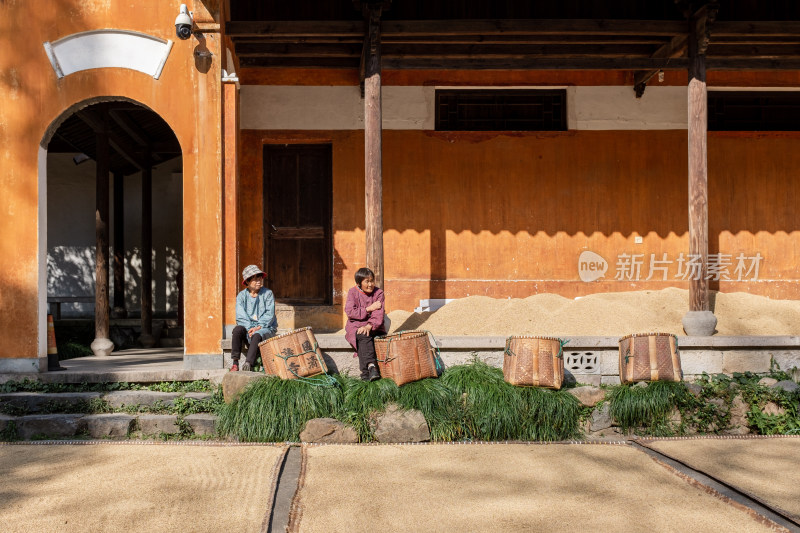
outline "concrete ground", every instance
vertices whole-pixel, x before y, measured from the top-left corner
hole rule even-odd
[[[221,380],[226,370],[222,369],[210,370],[192,370],[184,368],[183,347],[170,348],[132,349],[116,351],[106,357],[90,356],[64,360],[59,363],[65,370],[40,373],[18,374],[0,374],[0,383],[11,380],[34,379],[54,383],[65,383],[132,382],[187,381],[204,379]]]
[[[207,532],[228,531],[259,532],[269,509],[273,470],[284,449],[276,446],[229,446],[150,444],[46,445],[0,445],[0,530],[7,533],[88,532]]]
[[[780,510],[795,520],[800,522],[800,438],[774,438],[768,439],[733,440],[723,439],[663,440],[652,442],[649,447],[663,453],[724,482],[735,486],[761,501]]]
[[[0,529],[11,532],[86,531],[284,531],[287,504],[295,493],[290,531],[381,531],[665,531],[786,531],[683,477],[634,446],[621,444],[473,444],[309,446],[293,448],[284,461],[285,446],[250,446],[193,442],[172,444],[28,444],[0,445]],[[770,464],[730,460],[723,464],[709,463],[722,478],[729,466],[751,493],[768,500],[767,485],[747,480],[767,480],[777,471],[786,477],[785,490],[797,492],[798,455],[785,439],[725,440],[727,457],[759,454],[770,459]],[[693,456],[703,444],[689,440],[669,442],[670,452]],[[276,492],[276,472],[283,472]]]

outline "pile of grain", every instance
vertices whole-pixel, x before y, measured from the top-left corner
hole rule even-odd
[[[430,330],[434,335],[475,335],[620,336],[637,332],[657,331],[684,335],[681,320],[688,309],[688,290],[670,288],[659,291],[644,291],[594,294],[573,300],[553,294],[539,294],[523,299],[495,299],[478,295],[455,300],[435,312],[415,313],[398,310],[389,313],[392,331],[416,329]],[[712,308],[718,320],[717,335],[800,335],[800,300],[775,300],[745,293],[712,293]]]

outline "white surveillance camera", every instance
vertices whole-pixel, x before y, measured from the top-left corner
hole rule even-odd
[[[193,22],[192,14],[188,10],[186,4],[181,4],[179,14],[175,20],[176,34],[179,39],[186,40],[190,38],[192,34]]]

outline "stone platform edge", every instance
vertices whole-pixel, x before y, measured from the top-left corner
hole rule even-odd
[[[678,348],[687,348],[698,349],[705,348],[728,349],[751,348],[770,349],[800,349],[800,336],[706,336],[700,337],[678,336]],[[440,349],[461,350],[484,350],[503,349],[507,338],[503,336],[434,336]],[[565,349],[618,349],[620,336],[560,336],[561,340],[568,340]],[[315,334],[321,350],[353,350],[342,334]],[[231,339],[222,339],[220,343],[222,351],[231,351]]]

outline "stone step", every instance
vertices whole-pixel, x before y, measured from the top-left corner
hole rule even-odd
[[[80,408],[86,409],[93,400],[98,400],[102,397],[100,392],[51,393],[22,392],[0,394],[0,405],[7,411],[19,411],[23,413],[38,413],[44,411],[67,411],[71,409]]]
[[[211,393],[204,392],[172,393],[144,390],[129,390],[125,391],[114,391],[105,393],[93,392],[48,393],[36,392],[21,392],[0,394],[0,411],[12,414],[27,414],[59,411],[69,413],[71,409],[86,410],[92,401],[105,401],[114,409],[139,406],[154,407],[159,401],[164,407],[172,406],[177,398],[182,397],[198,400],[203,400],[211,397]]]
[[[174,327],[165,327],[162,331],[162,339],[167,338],[182,339],[184,336],[184,328],[176,326]]]
[[[36,440],[82,436],[88,436],[92,438],[109,438],[150,437],[162,434],[177,434],[181,432],[178,415],[168,415],[141,414],[136,416],[122,413],[109,413],[96,415],[62,414],[29,415],[17,417],[0,414],[0,438],[5,439]],[[195,435],[211,436],[217,433],[217,416],[212,414],[201,413],[186,416],[182,419],[191,427]]]
[[[162,337],[158,340],[158,345],[161,347],[184,347],[184,338]]]

